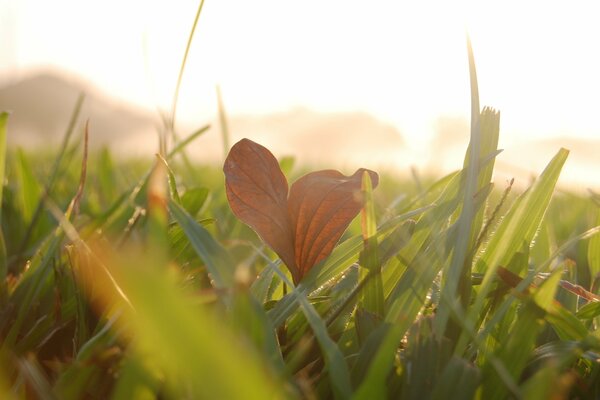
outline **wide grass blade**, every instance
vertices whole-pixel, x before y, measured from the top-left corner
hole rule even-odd
[[[216,288],[221,289],[231,288],[234,280],[234,263],[230,256],[220,244],[212,237],[210,233],[189,215],[182,206],[171,200],[169,203],[169,210],[174,218],[186,234],[190,243],[199,256],[204,262],[208,270]]]
[[[174,384],[183,378],[182,385],[171,389],[180,395],[187,392],[189,398],[233,399],[238,398],[260,399],[281,398],[283,392],[274,378],[267,371],[257,354],[241,342],[215,314],[203,307],[192,307],[193,301],[174,286],[163,272],[141,268],[138,259],[132,259],[114,273],[130,299],[135,311],[123,304],[123,309],[127,314],[125,320],[131,323],[131,331],[137,336],[133,346],[141,357],[151,356],[155,360],[159,361],[164,373]]]

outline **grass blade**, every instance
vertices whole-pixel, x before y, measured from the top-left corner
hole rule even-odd
[[[470,322],[475,326],[475,321],[479,320],[485,301],[495,279],[498,266],[508,266],[515,253],[528,246],[533,239],[545,213],[549,203],[560,172],[569,152],[562,148],[548,165],[542,174],[534,183],[516,202],[497,228],[495,233],[491,238],[485,251],[479,259],[476,265],[476,271],[485,273],[482,283],[479,288],[476,299],[467,316]],[[467,341],[467,336],[463,333],[455,351],[458,355],[464,351]],[[510,271],[518,274],[522,271]]]
[[[215,240],[206,229],[196,222],[185,210],[182,206],[173,201],[169,201],[169,209],[174,218],[186,234],[190,243],[200,257],[205,263],[217,289],[231,288],[233,282],[234,265],[230,256]]]

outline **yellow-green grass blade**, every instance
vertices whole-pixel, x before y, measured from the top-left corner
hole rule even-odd
[[[488,156],[496,154],[499,134],[499,114],[488,108],[480,112],[477,76],[473,52],[469,37],[467,39],[471,92],[471,129],[470,142],[465,157],[464,168],[465,182],[460,214],[457,222],[455,240],[453,245],[451,262],[444,272],[442,290],[442,298],[452,301],[456,296],[460,297],[463,306],[468,305],[471,292],[471,265],[473,253],[473,249],[482,226],[484,207],[478,207],[476,195],[490,183],[494,164],[493,157],[490,163],[483,165],[482,160]],[[434,325],[439,336],[443,336],[450,313],[448,304],[442,301],[439,306]]]
[[[362,178],[362,191],[365,196],[365,203],[361,215],[362,231],[364,246],[361,259],[360,279],[365,279],[369,276],[362,293],[360,303],[360,308],[378,318],[382,320],[384,316],[384,301],[383,286],[381,274],[381,262],[378,250],[379,248],[377,241],[377,228],[373,198],[373,190],[369,174],[365,171]]]
[[[562,148],[550,162],[544,171],[528,190],[519,197],[497,228],[494,234],[490,239],[485,251],[478,260],[475,268],[477,272],[484,273],[484,278],[478,289],[476,298],[467,315],[470,324],[475,325],[480,318],[487,297],[496,278],[496,271],[499,266],[506,266],[510,268],[510,261],[516,253],[529,246],[543,218],[551,198],[561,170],[569,152]],[[467,336],[463,333],[455,350],[457,354],[461,354],[465,349],[467,342]],[[523,271],[517,270],[510,271],[517,274]]]
[[[588,244],[588,248],[587,257],[591,276],[592,280],[599,279],[600,277],[600,235],[596,235],[595,237],[591,238]],[[596,225],[600,225],[600,203],[596,208]]]
[[[244,344],[216,314],[203,306],[195,306],[192,299],[181,292],[162,270],[142,268],[137,258],[131,260],[114,272],[116,279],[127,294],[134,308],[122,304],[127,325],[136,339],[132,344],[139,357],[150,357],[158,364],[170,383],[167,387],[177,396],[187,392],[193,398],[233,399],[238,398],[258,399],[281,398],[282,390],[275,377],[268,372],[266,365],[252,348]]]
[[[515,380],[519,378],[528,361],[529,357],[535,346],[538,334],[542,326],[541,322],[546,310],[552,307],[561,276],[561,271],[557,269],[535,292],[531,300],[527,299],[511,329],[510,335],[506,335],[503,342],[497,347],[496,356]],[[491,399],[504,399],[508,394],[508,389],[490,364],[485,364],[484,368],[483,397]]]
[[[325,260],[323,264],[314,266],[295,289],[306,296],[310,294],[317,294],[326,287],[328,283],[332,281],[346,270],[358,260],[360,252],[363,246],[363,240],[361,234],[348,239],[336,246],[329,257]],[[290,315],[294,313],[298,306],[297,298],[287,293],[276,305],[269,313],[275,327],[281,326]],[[401,224],[412,218],[416,217],[431,208],[431,206],[425,206],[400,215],[388,221],[380,226],[377,233],[378,239],[389,234]]]
[[[0,205],[2,204],[2,200],[6,166],[6,145],[7,127],[6,127],[9,114],[6,112],[1,112],[0,115]],[[4,304],[6,292],[5,284],[5,280],[7,273],[7,257],[6,248],[3,231],[1,228],[2,218],[2,210],[0,206],[0,304]]]
[[[574,340],[585,336],[586,330],[580,321],[571,313],[563,307],[557,307],[553,305],[549,310],[545,318],[551,324],[559,336],[569,340]],[[517,285],[514,292],[519,293],[523,292],[532,282],[535,276],[540,272],[546,271],[554,259],[563,254],[575,244],[582,240],[588,239],[600,233],[600,227],[595,227],[575,236],[555,250],[553,254],[544,262],[541,264]],[[506,314],[513,308],[513,303],[516,297],[510,294],[494,312],[478,335],[478,340],[485,340],[496,326],[507,319]],[[590,307],[591,309],[585,313],[592,313],[595,311]]]
[[[200,257],[204,262],[216,288],[221,289],[229,288],[233,285],[234,270],[235,266],[229,254],[211,235],[210,233],[189,215],[185,209],[177,203],[171,200],[169,203],[169,210],[174,218],[186,234],[190,243]]]

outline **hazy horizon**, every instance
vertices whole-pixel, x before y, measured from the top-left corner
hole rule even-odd
[[[402,131],[366,112],[321,112],[304,107],[297,107],[289,110],[263,114],[229,114],[228,122],[232,142],[246,136],[266,145],[278,156],[295,156],[300,164],[343,168],[348,173],[360,165],[409,175],[414,167],[420,174],[441,174],[460,168],[469,139],[469,122],[464,117],[439,117],[435,123],[436,135],[428,142],[424,155],[416,153]],[[9,144],[24,145],[30,148],[51,148],[52,138],[57,146],[79,92],[86,91],[86,98],[79,125],[81,131],[84,120],[90,118],[91,146],[97,148],[107,143],[119,156],[151,157],[156,153],[159,116],[156,110],[148,110],[121,100],[116,100],[71,76],[61,76],[47,71],[41,75],[34,75],[24,81],[3,87],[0,82],[0,108],[10,108],[11,102],[15,112],[9,120]],[[540,174],[547,163],[560,147],[568,147],[572,152],[561,177],[561,185],[580,191],[588,189],[598,190],[600,182],[593,171],[600,168],[600,140],[568,137],[558,137],[525,141],[509,146],[498,156],[495,182],[501,186],[512,177],[517,178],[517,184],[526,185],[530,179]],[[223,158],[219,121],[216,115],[201,125],[211,123],[211,131],[191,144],[189,154],[197,161],[219,163]],[[186,135],[201,126],[179,123],[179,135]]]
[[[548,160],[549,149],[521,150],[534,143],[584,140],[595,144],[600,138],[600,127],[595,118],[600,90],[600,58],[593,52],[600,30],[595,20],[595,2],[587,1],[566,5],[507,1],[500,6],[488,1],[427,2],[359,3],[341,1],[289,3],[272,0],[249,2],[234,0],[207,1],[204,7],[185,68],[178,106],[177,122],[192,129],[217,120],[216,84],[221,86],[226,109],[231,117],[285,115],[301,108],[325,115],[362,113],[400,133],[405,149],[397,166],[416,165],[422,168],[435,163],[442,171],[459,167],[467,143],[470,106],[465,31],[471,35],[478,71],[481,105],[494,107],[501,112],[500,148],[507,149],[498,162],[538,174]],[[26,0],[0,0],[0,35],[5,40],[0,52],[0,84],[19,81],[40,71],[63,71],[99,90],[108,99],[158,115],[158,111],[169,113],[179,68],[198,3],[194,1],[171,3],[109,0],[104,2],[65,0],[49,3]],[[600,177],[577,160],[587,158],[585,146],[579,146],[568,160],[564,176],[598,186]],[[292,152],[276,143],[266,143],[278,151]],[[299,131],[283,121],[282,131]]]

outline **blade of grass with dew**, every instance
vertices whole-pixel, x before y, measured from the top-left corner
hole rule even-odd
[[[542,327],[541,321],[544,313],[552,304],[561,278],[561,271],[557,270],[535,291],[531,300],[527,299],[516,320],[511,330],[511,334],[506,336],[503,342],[497,347],[496,356],[507,368],[514,379],[518,379],[526,365],[531,353],[534,349],[538,334]],[[487,399],[504,399],[508,394],[508,390],[495,372],[491,370],[491,366],[484,365],[484,378],[482,396]]]
[[[482,282],[478,289],[476,298],[466,317],[474,324],[479,319],[485,301],[495,279],[498,266],[508,265],[511,258],[524,246],[529,246],[542,220],[548,206],[561,170],[568,155],[568,150],[561,149],[550,162],[544,171],[527,191],[521,195],[513,205],[508,213],[500,223],[482,255],[478,260],[475,267],[476,272],[481,272],[485,274]],[[467,336],[463,333],[455,350],[457,354],[461,354],[465,349],[467,342]],[[518,274],[522,271],[510,271]]]
[[[317,293],[324,288],[327,284],[357,261],[363,244],[361,235],[357,235],[344,241],[334,248],[331,254],[324,262],[321,266],[317,266],[311,269],[296,288],[299,293],[303,293],[305,296],[311,293]],[[281,299],[269,313],[275,327],[280,327],[290,315],[295,311],[298,306],[295,296],[288,294]],[[393,232],[394,229],[404,222],[423,213],[432,208],[432,206],[425,206],[398,216],[388,221],[380,226],[377,233],[378,239]]]
[[[358,398],[369,398],[372,393],[380,393],[385,387],[385,378],[392,367],[396,350],[407,331],[412,324],[426,300],[426,296],[432,282],[445,261],[446,255],[444,250],[446,238],[444,228],[445,222],[456,208],[458,195],[462,180],[461,174],[457,174],[451,179],[436,203],[438,205],[422,215],[417,224],[411,242],[401,253],[410,264],[410,268],[405,270],[399,281],[392,281],[393,289],[387,299],[388,309],[385,320],[392,325],[377,352],[374,356],[365,378],[358,389]]]
[[[174,218],[186,234],[192,246],[206,265],[216,288],[223,289],[230,288],[233,283],[234,265],[232,259],[225,249],[221,247],[204,227],[199,224],[178,204],[173,201],[169,201],[169,209]]]
[[[336,342],[333,341],[329,335],[326,324],[309,301],[304,293],[295,288],[292,283],[282,271],[275,269],[275,272],[286,285],[292,289],[290,295],[295,298],[303,312],[322,350],[328,372],[336,398],[348,398],[352,395],[350,376],[346,362],[341,351]]]
[[[563,313],[563,307],[551,308],[551,312],[546,315],[546,320],[553,325],[555,329],[559,331],[559,336],[563,331],[567,338],[580,338],[585,335],[585,328],[577,318],[569,312]],[[531,284],[534,278],[538,273],[546,270],[554,259],[571,247],[576,243],[599,233],[598,227],[595,227],[572,238],[555,251],[545,262],[540,265],[518,284],[513,292],[520,293]],[[490,336],[493,329],[505,318],[505,314],[509,311],[516,296],[511,295],[507,297],[495,311],[487,323],[478,334],[478,341],[481,341]]]
[[[421,215],[416,224],[410,242],[402,250],[398,256],[404,267],[408,266],[421,254],[425,254],[427,245],[434,252],[429,255],[439,257],[445,253],[444,241],[436,238],[447,229],[448,220],[455,211],[458,204],[458,198],[464,175],[460,173],[453,176],[435,202],[436,206]],[[390,314],[395,307],[395,312],[402,309],[393,305],[403,295],[404,291],[411,288],[413,278],[404,279],[404,283],[399,283],[404,276],[404,268],[386,268],[383,275],[384,279],[384,288],[388,313],[388,318],[395,319],[398,315]],[[416,273],[412,267],[411,278]],[[437,243],[435,247],[430,246],[433,242]],[[424,272],[419,270],[419,274]]]
[[[357,398],[366,399],[377,394],[377,396],[385,396],[385,380],[393,364],[396,352],[400,343],[426,301],[426,296],[433,280],[441,268],[444,256],[438,250],[444,240],[444,233],[434,233],[436,237],[429,246],[417,254],[411,262],[411,267],[405,271],[390,297],[391,301],[385,321],[392,326],[386,334],[373,358],[366,375],[357,392]]]

